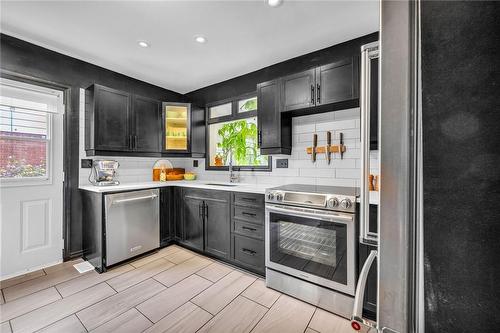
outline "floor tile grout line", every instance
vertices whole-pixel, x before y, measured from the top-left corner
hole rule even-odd
[[[77,293],[91,288],[96,286],[97,285],[102,283],[106,283],[111,279],[115,278],[129,272],[133,271],[135,268],[128,271],[123,272],[117,275],[110,278],[106,279],[82,289],[72,293],[65,296],[64,297],[61,293],[62,298],[66,298],[73,295]],[[64,281],[53,286],[58,290],[59,293],[59,289],[57,287],[57,286],[70,281]],[[116,291],[115,289],[108,284],[112,289]],[[97,271],[97,274],[106,274],[104,273],[98,273]]]
[[[73,314],[81,324],[83,328],[84,328],[86,332],[90,332],[89,331],[78,316],[76,312],[74,313]]]
[[[69,279],[62,281],[56,284],[52,284],[48,286],[45,288],[38,290],[35,291],[20,297],[15,298],[9,301],[10,302],[20,298],[28,296],[40,291],[43,290],[47,289],[51,287],[55,287],[56,285],[64,283],[85,275],[85,273],[80,273],[80,274],[69,278]],[[20,284],[34,280],[35,279],[30,279],[32,280],[23,281],[22,283],[7,287],[8,288],[3,288],[2,290],[11,288],[12,287],[20,285]],[[34,278],[36,279],[41,278],[46,276],[50,276],[52,274],[47,274]],[[7,303],[7,302],[8,301],[4,302]]]
[[[318,308],[315,306],[314,310],[303,332],[304,333],[305,333],[305,332],[309,326]]]
[[[78,312],[80,312],[90,307],[100,303],[110,298],[119,294],[121,292],[114,292],[116,293],[115,294],[108,296],[99,301],[81,309],[74,313],[79,319],[81,321],[79,317],[78,316]],[[118,314],[112,318],[106,321],[100,325],[98,327],[103,325],[118,317],[131,309],[136,307],[140,304],[148,300],[146,300],[136,305],[132,307],[131,307],[124,311]],[[157,295],[163,291],[165,290],[161,290],[152,295],[147,299],[149,299]],[[141,282],[141,283],[151,279],[153,278],[149,278],[145,280]],[[82,325],[84,325],[85,329],[89,330],[87,328],[82,321]],[[116,291],[115,289],[110,286],[114,291]],[[122,292],[128,289],[128,288],[122,291]],[[94,331],[97,327],[93,329]],[[134,285],[135,286],[139,284]],[[107,282],[102,282],[105,283]]]
[[[266,308],[266,312],[264,314],[257,322],[252,328],[249,332],[250,333],[255,329],[255,328],[263,319],[271,309],[277,301],[281,296],[282,294],[279,295],[279,296],[273,303],[270,308],[264,307]],[[243,294],[242,296],[244,297]]]
[[[187,301],[166,314],[157,321],[158,322],[181,307],[182,306],[189,302],[202,309],[208,313],[212,315],[211,313],[204,309],[200,306],[193,302],[191,302],[191,300],[212,286],[214,283],[202,277],[199,277],[209,282],[211,284],[204,289],[199,292],[191,298],[187,300]],[[161,291],[150,298],[136,305],[136,307],[146,302],[163,291]],[[192,274],[175,284],[170,287],[172,287],[181,282],[185,280],[191,276],[197,274]],[[148,319],[149,321],[149,318],[145,315]]]
[[[33,309],[27,312],[21,314],[17,316],[13,317],[8,320],[9,321],[16,319],[34,311],[35,311],[44,307],[52,304],[63,299],[62,295],[61,298]],[[57,293],[58,292],[59,296],[60,294],[55,287],[56,286],[53,286],[37,291],[38,292],[41,292],[52,288],[56,289]],[[36,292],[34,293],[16,299],[12,301],[9,302],[11,302],[22,299],[22,298],[35,294]],[[4,305],[6,304],[8,303],[4,303]]]
[[[138,305],[137,305],[133,308],[135,309],[142,315],[150,322],[153,324],[151,325],[155,325],[155,323],[147,317],[144,313],[139,310],[141,309],[138,309]],[[156,295],[158,295],[157,293]]]

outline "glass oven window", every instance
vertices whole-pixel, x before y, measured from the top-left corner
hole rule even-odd
[[[347,228],[344,224],[299,217],[285,215],[276,213],[270,213],[270,259],[272,262],[343,284],[347,284]]]

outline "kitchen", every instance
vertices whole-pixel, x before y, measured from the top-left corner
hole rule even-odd
[[[479,278],[460,274],[440,254],[467,236],[452,234],[446,241],[435,237],[447,228],[432,219],[451,220],[466,229],[470,220],[446,214],[433,206],[438,188],[433,172],[460,155],[444,154],[464,141],[441,141],[434,152],[429,143],[435,127],[429,124],[433,98],[424,87],[433,86],[450,95],[433,65],[447,51],[434,47],[444,38],[483,38],[498,6],[490,3],[463,4],[450,13],[441,2],[303,2],[270,0],[243,2],[124,2],[115,7],[110,3],[61,2],[2,2],[1,22],[2,116],[2,165],[1,332],[113,332],[172,331],[257,332],[425,332],[490,331],[499,318],[485,320],[474,294],[482,295],[481,303],[498,310],[492,287]],[[447,138],[457,138],[455,131],[463,131],[473,143],[481,134],[459,126],[468,113],[455,120],[450,109],[450,118],[437,118]],[[485,246],[461,257],[476,264],[489,277],[491,249]],[[443,16],[455,24],[472,15],[473,29],[459,36],[442,27]],[[494,47],[473,50],[479,58],[492,56]],[[474,286],[461,303],[456,299],[465,285]],[[481,94],[488,94],[491,81],[480,81]],[[495,71],[480,61],[473,65],[489,72]],[[476,124],[496,120],[475,115]],[[120,18],[112,23],[121,30],[108,29],[110,17]],[[480,195],[496,196],[488,186]],[[244,18],[257,17],[258,26]],[[452,79],[463,85],[465,79],[457,76]],[[485,184],[496,179],[489,172]],[[467,106],[469,94],[460,97]],[[162,13],[175,14],[166,21]],[[442,203],[451,209],[455,201]]]

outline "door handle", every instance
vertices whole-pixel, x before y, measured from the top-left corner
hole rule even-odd
[[[363,318],[362,316],[363,312],[364,294],[369,271],[375,259],[378,255],[378,252],[376,250],[372,250],[369,255],[362,269],[358,280],[358,284],[356,288],[353,310],[351,318],[351,325],[354,330],[358,331],[369,332],[373,329],[376,333],[376,323]]]
[[[314,99],[315,91],[314,86],[315,85],[311,84],[311,104],[314,104],[315,97]]]
[[[135,197],[123,199],[121,199],[114,201],[114,203],[118,203],[129,202],[148,199],[153,199],[159,196],[155,194],[152,195],[148,196]]]
[[[317,103],[319,104],[321,100],[320,88],[320,84],[317,84]]]

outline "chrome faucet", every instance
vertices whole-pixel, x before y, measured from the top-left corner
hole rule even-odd
[[[231,183],[235,183],[239,182],[239,175],[234,173],[232,161],[232,153],[230,153],[229,158],[229,182]]]

